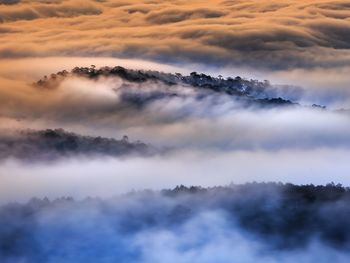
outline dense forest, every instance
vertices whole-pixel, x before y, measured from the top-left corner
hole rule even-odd
[[[26,129],[28,130],[22,130],[9,134],[2,134],[0,137],[0,159],[13,158],[30,161],[39,160],[54,160],[62,157],[77,156],[97,156],[101,155],[106,156],[120,156],[133,154],[144,155],[149,155],[156,152],[156,149],[139,141],[131,142],[126,135],[122,139],[118,140],[110,138],[87,136],[77,134],[60,129],[32,130]]]

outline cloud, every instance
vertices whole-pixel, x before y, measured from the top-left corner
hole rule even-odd
[[[177,188],[173,191],[137,193],[109,200],[90,199],[74,202],[70,198],[53,201],[35,199],[26,204],[13,204],[0,208],[0,261],[5,263],[96,262],[219,262],[236,261],[269,263],[280,262],[349,262],[348,189],[333,185],[325,187],[300,187],[288,185],[256,184],[227,188],[213,187],[231,182],[274,181],[301,183],[324,183],[334,181],[349,185],[350,129],[349,110],[337,110],[341,107],[349,108],[350,96],[347,77],[350,73],[349,28],[350,6],[345,0],[285,1],[159,1],[114,1],[40,0],[0,1],[0,158],[0,202],[25,200],[32,196],[72,196],[80,198],[90,195],[109,196],[135,189],[159,189],[179,184],[213,186],[210,190]],[[117,64],[113,57],[138,69],[134,71],[92,75],[76,74],[63,78],[49,75],[66,67]],[[143,152],[145,144],[120,141],[122,135],[172,150],[149,158],[137,155],[119,158],[120,150]],[[157,70],[183,73],[183,76],[152,72],[138,71],[145,66]],[[212,82],[207,75],[184,76],[201,69],[216,76]],[[243,72],[242,77],[268,79],[272,82],[234,79]],[[45,74],[52,80],[31,85]],[[306,106],[314,103],[326,105],[327,109]],[[284,102],[291,107],[276,107]],[[145,63],[145,59],[161,63]],[[293,106],[288,100],[300,103]],[[58,126],[66,130],[52,130]]]
[[[232,259],[248,262],[295,262],[296,257],[300,262],[312,262],[330,258],[337,263],[347,262],[349,258],[349,231],[347,222],[349,190],[335,185],[324,187],[265,184],[248,184],[229,187],[216,187],[211,189],[178,187],[173,190],[165,190],[161,192],[144,191],[106,200],[92,198],[76,202],[69,198],[63,198],[52,201],[45,199],[33,199],[25,204],[10,204],[0,209],[0,237],[0,259],[5,262],[52,262],[63,261],[68,263],[77,261],[92,262],[103,259],[103,262],[164,262],[168,263],[177,262],[185,263],[197,260],[201,262],[226,262]],[[334,224],[335,216],[338,223]]]
[[[16,4],[20,2],[22,0],[1,0],[0,3],[0,4],[9,5]]]
[[[250,93],[252,104],[244,103],[247,95],[230,93],[227,77],[211,77],[212,85],[204,81],[210,76],[194,74],[190,77],[162,73],[154,70],[165,69],[163,65],[152,64],[139,61],[128,61],[130,66],[138,66],[137,70],[122,71],[119,67],[115,74],[96,75],[89,65],[94,62],[98,65],[113,64],[122,60],[75,58],[68,63],[66,59],[42,59],[11,61],[1,68],[1,76],[3,85],[0,89],[0,129],[10,131],[27,129],[44,130],[60,127],[68,131],[93,137],[99,136],[119,140],[124,134],[135,140],[141,140],[158,148],[171,147],[171,151],[149,158],[130,156],[122,159],[92,154],[81,159],[74,154],[48,165],[42,160],[31,165],[12,160],[3,161],[0,169],[2,201],[39,193],[55,196],[65,194],[85,195],[91,193],[98,195],[107,195],[131,189],[169,187],[182,183],[208,185],[226,184],[231,181],[270,180],[291,181],[297,183],[326,183],[332,180],[347,184],[349,149],[349,112],[300,105],[291,107],[263,106],[255,101],[260,95],[270,97],[272,93],[284,97],[288,92],[270,83],[259,93],[254,90]],[[45,72],[50,79],[50,71],[63,67],[73,67],[77,63],[85,65],[93,77],[76,75],[64,78],[53,85],[33,86],[32,82]],[[256,81],[243,79],[241,84],[253,84],[261,88]],[[80,191],[75,188],[77,182],[83,182]],[[141,70],[142,65],[154,71]],[[178,69],[169,67],[174,73]],[[303,91],[298,95],[303,99]],[[17,146],[22,146],[19,139]],[[41,146],[34,143],[34,148]],[[190,82],[199,78],[195,83]]]
[[[21,20],[34,20],[39,18],[62,17],[72,17],[82,15],[96,15],[101,13],[101,10],[90,2],[81,2],[77,1],[59,2],[61,1],[51,2],[40,1],[30,5],[26,4],[20,5],[14,5],[10,7],[0,7],[0,22],[9,22]]]
[[[190,76],[175,75],[151,71],[126,70],[120,67],[98,69],[86,68],[76,68],[72,74],[64,71],[40,81],[34,86],[26,84],[20,80],[16,82],[9,80],[9,86],[1,91],[1,100],[0,112],[4,118],[11,119],[15,122],[17,127],[44,129],[48,127],[61,127],[70,131],[98,136],[121,137],[125,134],[160,147],[191,148],[217,148],[225,151],[262,149],[274,151],[284,149],[310,149],[323,147],[336,148],[349,148],[349,117],[347,111],[343,112],[299,105],[283,99],[270,97],[276,89],[283,95],[285,91],[266,82],[231,78],[227,79],[194,73]]]
[[[187,20],[190,19],[197,18],[195,19],[205,18],[203,19],[216,18],[221,17],[225,15],[225,13],[221,11],[219,11],[208,9],[196,9],[188,11],[189,10],[168,9],[167,10],[163,10],[158,12],[157,11],[149,13],[146,18],[146,20],[152,23],[159,24],[174,23]]]
[[[69,158],[62,158],[54,162],[39,161],[33,162],[24,162],[12,159],[1,162],[0,177],[2,183],[0,187],[0,197],[2,203],[17,201],[25,201],[34,196],[56,198],[62,196],[72,196],[76,198],[82,198],[89,196],[111,197],[116,194],[122,194],[131,190],[154,189],[170,188],[180,184],[191,185],[200,185],[204,187],[222,185],[232,182],[236,183],[273,181],[290,182],[298,184],[326,184],[332,181],[350,186],[348,161],[350,156],[350,151],[346,149],[334,148],[321,148],[319,149],[286,149],[277,151],[259,150],[253,151],[247,150],[225,151],[210,149],[187,149],[172,151],[162,155],[154,155],[149,158],[131,155],[126,158],[119,158],[104,156],[87,156],[83,159],[76,156]]]
[[[191,63],[210,64],[218,66],[238,66],[274,70],[325,68],[341,68],[350,64],[349,42],[347,38],[349,28],[348,24],[349,11],[344,1],[318,1],[311,3],[304,3],[289,1],[282,4],[277,1],[242,2],[238,1],[211,1],[211,3],[187,3],[180,1],[166,3],[162,1],[144,2],[125,2],[119,5],[108,1],[81,2],[72,0],[53,4],[41,3],[30,5],[26,2],[5,6],[0,9],[0,18],[12,28],[29,34],[15,32],[1,36],[0,53],[2,57],[45,56],[104,56],[147,59],[175,63]],[[12,23],[12,20],[32,19],[32,21]],[[20,47],[16,41],[19,36],[22,40]],[[59,21],[53,17],[60,17]],[[80,15],[90,15],[85,17]]]

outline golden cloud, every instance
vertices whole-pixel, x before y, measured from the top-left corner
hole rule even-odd
[[[350,5],[346,0],[333,1],[329,0],[285,1],[231,1],[213,0],[208,2],[200,1],[156,1],[80,1],[76,0],[48,1],[2,1],[3,5],[0,5],[0,57],[5,58],[19,57],[72,56],[105,56],[131,58],[138,58],[180,63],[189,62],[244,66],[271,69],[344,67],[350,65]]]

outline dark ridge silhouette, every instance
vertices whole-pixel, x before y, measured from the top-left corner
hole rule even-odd
[[[90,67],[76,67],[70,72],[64,70],[54,74],[52,74],[48,77],[46,76],[35,83],[35,86],[42,88],[55,88],[65,79],[73,76],[91,79],[97,79],[100,77],[118,77],[128,82],[135,83],[144,83],[148,81],[159,82],[165,85],[171,86],[174,85],[183,85],[219,93],[223,93],[234,97],[244,103],[254,103],[258,106],[288,106],[299,105],[299,104],[283,98],[269,98],[266,89],[271,88],[271,84],[266,80],[262,82],[257,80],[250,80],[244,79],[238,76],[234,78],[229,77],[224,79],[222,76],[214,77],[202,73],[192,72],[188,77],[178,73],[173,74],[147,70],[149,71],[127,69],[120,66],[112,67],[102,67],[98,69],[93,65]]]
[[[271,243],[275,248],[284,249],[296,248],[305,246],[316,237],[331,246],[341,249],[350,248],[350,225],[347,221],[350,214],[350,188],[337,184],[332,183],[325,186],[283,184],[279,183],[249,183],[244,185],[232,185],[228,187],[218,187],[208,188],[179,186],[172,190],[163,190],[162,194],[175,198],[185,196],[186,201],[182,205],[188,208],[199,205],[205,200],[205,206],[222,209],[232,216],[242,228],[257,235]]]
[[[46,130],[26,130],[20,131],[13,135],[2,135],[0,138],[0,159],[13,158],[24,160],[55,160],[59,158],[79,155],[84,156],[120,156],[132,154],[146,155],[155,153],[155,149],[146,144],[139,141],[134,142],[130,142],[127,136],[124,136],[121,140],[99,137],[84,136],[66,131],[62,129],[48,129]]]

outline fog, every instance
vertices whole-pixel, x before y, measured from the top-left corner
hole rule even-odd
[[[36,262],[116,262],[194,262],[277,262],[330,262],[347,262],[349,258],[350,232],[347,222],[349,190],[333,184],[322,187],[273,184],[250,184],[206,189],[196,187],[186,188],[182,186],[172,190],[136,192],[110,199],[89,198],[76,202],[69,198],[62,198],[51,201],[47,199],[33,199],[25,204],[11,204],[0,208],[0,258],[2,262]],[[334,224],[336,215],[338,224]]]
[[[87,196],[95,196],[108,197],[134,190],[170,188],[179,184],[205,186],[226,185],[231,182],[240,183],[256,181],[260,182],[273,181],[290,182],[298,184],[306,184],[310,183],[325,184],[333,181],[350,186],[348,161],[350,156],[350,151],[342,149],[317,149],[315,150],[248,151],[218,151],[184,150],[151,157],[105,158],[94,159],[88,158],[77,158],[63,159],[55,163],[46,164],[42,162],[32,164],[9,160],[2,163],[0,171],[1,186],[0,197],[3,203],[14,200],[24,201],[34,196],[43,197],[47,196],[54,198],[62,196],[72,196],[78,198],[83,198]]]
[[[0,263],[317,263],[350,263],[350,85],[350,0],[260,1],[213,0],[209,1],[108,0],[0,0]]]
[[[335,97],[331,104],[311,105],[323,100],[293,83],[283,86],[268,82],[240,78],[214,77],[197,73],[187,76],[186,69],[163,67],[174,74],[157,72],[162,65],[142,64],[151,71],[128,70],[120,67],[110,68],[86,67],[49,75],[62,65],[48,62],[47,67],[39,66],[40,75],[29,67],[16,77],[16,68],[11,65],[1,74],[0,107],[0,261],[6,263],[134,262],[140,263],[163,262],[246,262],[278,263],[298,261],[302,263],[327,262],[345,263],[349,261],[350,231],[347,223],[349,190],[331,182],[349,185],[350,131],[350,111],[334,107],[334,100],[341,105],[346,98]],[[236,185],[248,182],[280,182],[284,183],[328,185],[324,187],[283,185],[279,183]],[[177,185],[201,185],[196,188],[178,187],[171,191]]]
[[[32,196],[52,196],[71,195],[75,197],[83,197],[87,195],[107,196],[135,189],[171,187],[178,184],[211,186],[227,184],[231,182],[263,181],[275,181],[324,184],[333,181],[349,185],[348,175],[350,171],[347,163],[350,156],[350,112],[310,106],[297,101],[274,104],[260,98],[271,98],[271,89],[280,89],[269,84],[260,90],[256,89],[249,95],[238,95],[227,93],[223,87],[218,90],[188,84],[178,81],[174,84],[169,84],[176,76],[152,71],[155,77],[138,80],[143,75],[137,71],[131,71],[127,77],[108,75],[91,78],[84,75],[76,75],[50,80],[46,86],[32,85],[38,78],[30,82],[20,78],[16,81],[9,75],[8,85],[0,89],[2,103],[0,107],[1,117],[0,145],[2,150],[0,171],[2,201],[23,200]],[[125,156],[125,146],[120,140],[126,134],[131,143],[139,140],[152,150],[152,155],[134,156]],[[54,138],[45,136],[47,129],[65,128]],[[226,83],[217,77],[216,83]],[[246,86],[253,82],[246,81]],[[283,95],[283,88],[279,92]]]
[[[259,101],[260,97],[271,97],[269,90],[260,92],[259,98],[231,96],[222,92],[217,92],[204,88],[198,88],[183,84],[169,85],[157,80],[153,80],[137,83],[113,76],[94,79],[71,77],[66,78],[54,84],[51,88],[35,87],[22,83],[12,83],[14,89],[3,89],[0,110],[7,128],[12,126],[17,129],[30,128],[34,129],[61,128],[84,135],[102,136],[110,138],[120,138],[124,135],[159,147],[192,148],[220,148],[224,150],[245,150],[252,149],[277,150],[287,148],[348,148],[350,140],[350,116],[348,111],[325,110],[301,104],[293,107],[283,107]]]

